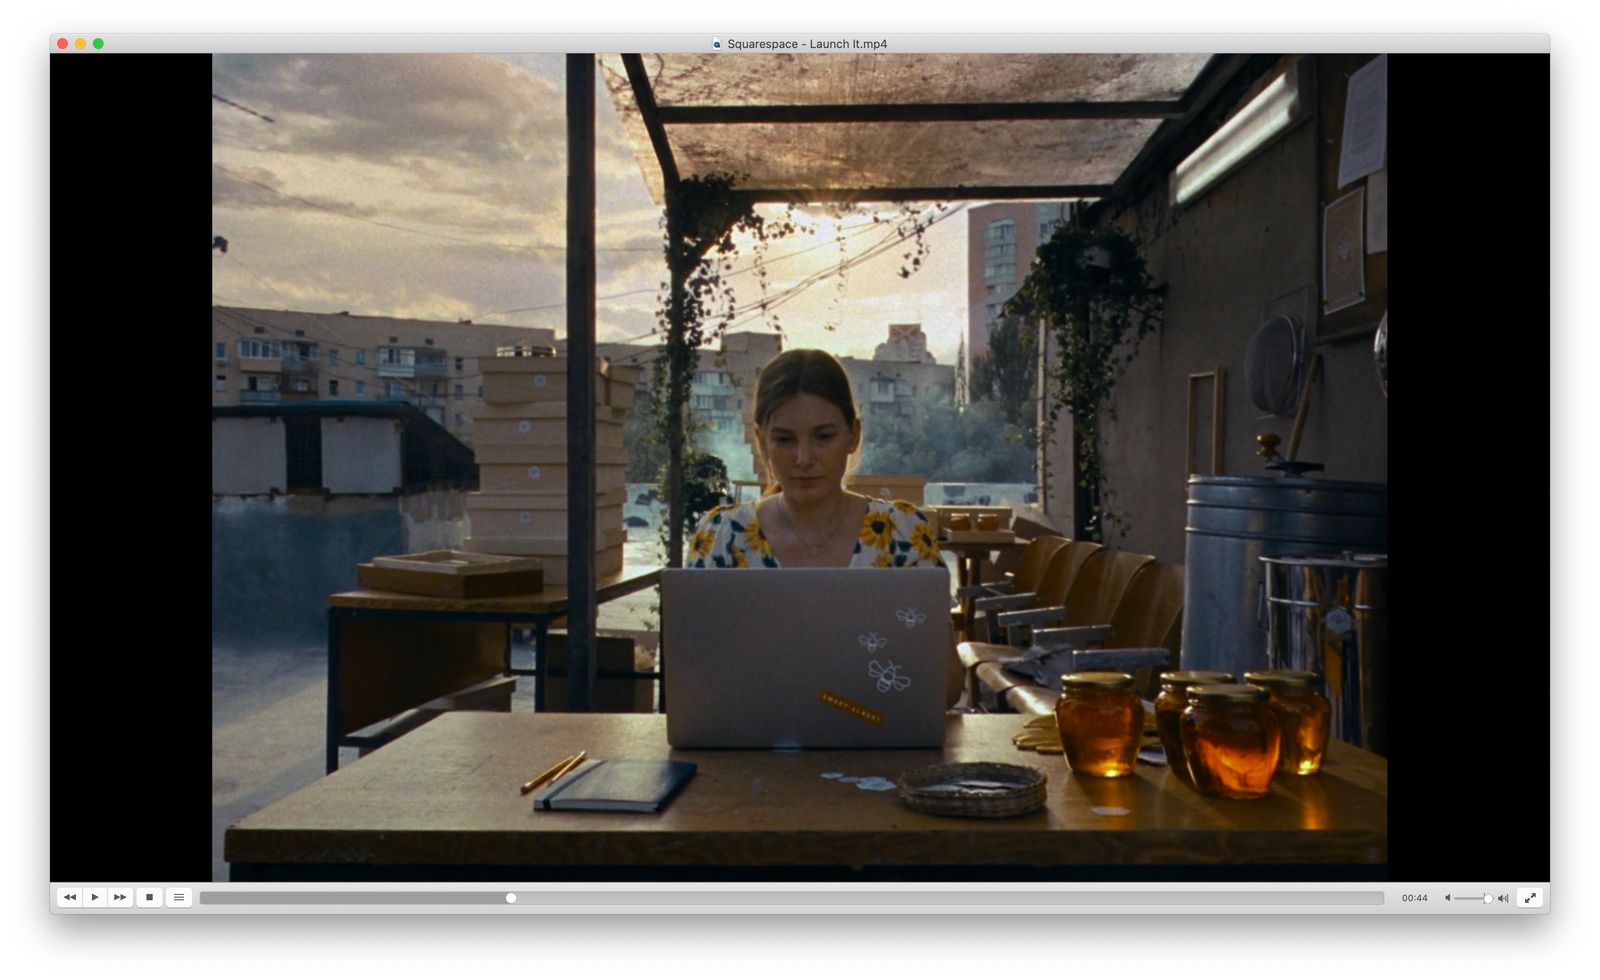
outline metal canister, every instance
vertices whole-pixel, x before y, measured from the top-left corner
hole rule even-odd
[[[1268,634],[1261,557],[1349,551],[1387,551],[1387,485],[1293,477],[1193,476],[1188,482],[1184,607],[1181,669],[1224,671],[1241,677],[1247,671],[1268,669]]]
[[[1332,707],[1331,736],[1387,756],[1388,685],[1386,580],[1387,555],[1346,554],[1263,557],[1268,614],[1269,656],[1271,669],[1315,672],[1326,679],[1325,693]]]

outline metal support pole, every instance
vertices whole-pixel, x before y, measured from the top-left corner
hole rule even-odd
[[[567,285],[568,580],[569,603],[567,648],[568,708],[579,711],[591,710],[597,680],[595,547],[596,543],[596,477],[594,444],[597,365],[595,355],[596,278],[595,257],[595,58],[593,54],[568,54],[566,58],[568,159],[567,206]]]

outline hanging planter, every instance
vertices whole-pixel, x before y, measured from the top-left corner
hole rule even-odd
[[[1110,492],[1104,472],[1101,437],[1102,420],[1116,418],[1109,399],[1115,385],[1137,353],[1140,340],[1161,324],[1164,312],[1163,293],[1154,286],[1136,242],[1115,229],[1069,225],[1058,229],[1051,239],[1040,246],[1027,278],[1002,311],[1045,324],[1055,340],[1059,358],[1046,368],[1054,384],[1048,419],[1053,423],[1063,407],[1072,415],[1075,435],[1076,517],[1080,536],[1104,542],[1109,527],[1126,531],[1128,522],[1109,507]]]

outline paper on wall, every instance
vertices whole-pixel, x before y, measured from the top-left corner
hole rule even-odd
[[[1381,54],[1351,75],[1347,88],[1337,187],[1342,188],[1353,181],[1382,168],[1385,164],[1387,124],[1387,54]]]

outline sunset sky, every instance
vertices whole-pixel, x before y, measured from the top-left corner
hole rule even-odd
[[[344,55],[219,55],[213,64],[213,233],[229,240],[228,253],[213,251],[213,303],[547,327],[564,334],[565,146],[564,59],[560,54]],[[840,354],[870,357],[892,322],[922,322],[937,360],[953,364],[966,313],[965,213],[956,205],[929,231],[923,269],[907,280],[900,276],[903,247],[832,274],[842,260],[855,260],[889,233],[865,208],[836,219],[819,210],[807,213],[814,231],[771,245],[767,257],[772,297],[813,276],[818,279],[778,310],[787,346],[820,346]],[[598,339],[649,343],[664,272],[659,207],[652,202],[607,90],[597,76]],[[748,248],[734,266],[741,306],[760,297]],[[756,310],[733,329],[771,329]]]

